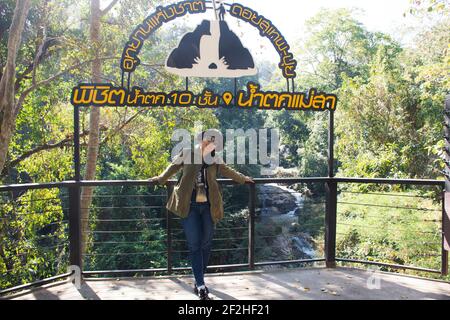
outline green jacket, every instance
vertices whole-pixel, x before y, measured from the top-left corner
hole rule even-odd
[[[172,193],[169,198],[166,208],[182,218],[186,218],[189,213],[192,193],[196,175],[203,165],[199,164],[185,163],[179,159],[175,159],[158,178],[158,184],[164,184],[175,174],[182,168],[182,176],[174,188]],[[216,163],[207,167],[208,196],[210,204],[210,209],[212,218],[215,225],[224,215],[223,203],[221,189],[216,179],[218,175],[231,179],[241,184],[245,183],[245,176],[222,163],[218,164]]]

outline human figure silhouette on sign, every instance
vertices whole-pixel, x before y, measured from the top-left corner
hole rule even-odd
[[[224,16],[226,12],[224,5],[221,3],[219,8],[215,10],[218,10],[219,12],[219,19],[220,21],[224,21]]]

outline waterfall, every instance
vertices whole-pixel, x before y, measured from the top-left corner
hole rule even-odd
[[[280,245],[284,244],[290,247],[288,251],[296,251],[301,258],[311,258],[315,257],[315,251],[307,235],[290,230],[291,225],[298,222],[298,215],[302,214],[304,206],[304,199],[301,193],[286,186],[280,185],[276,183],[261,185],[258,193],[261,206],[260,210],[261,223],[266,224],[276,224],[282,227],[282,233],[276,240]]]

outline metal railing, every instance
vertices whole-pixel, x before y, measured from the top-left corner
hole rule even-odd
[[[187,258],[187,251],[179,218],[165,209],[165,202],[176,181],[169,181],[165,188],[159,189],[157,194],[141,190],[136,195],[131,188],[156,188],[153,184],[145,180],[122,180],[120,181],[68,181],[52,183],[5,185],[0,187],[0,193],[14,205],[6,208],[0,221],[4,225],[8,223],[17,223],[17,214],[33,214],[40,217],[46,212],[21,212],[16,208],[23,203],[22,195],[31,190],[58,190],[54,199],[41,199],[32,197],[28,200],[37,203],[48,203],[56,199],[61,211],[56,221],[45,220],[42,224],[60,223],[65,226],[59,231],[59,238],[64,244],[59,248],[57,243],[52,257],[59,256],[63,262],[52,269],[59,274],[41,279],[28,278],[20,280],[31,282],[23,284],[12,283],[10,288],[2,290],[0,295],[50,282],[72,274],[64,271],[69,265],[79,266],[84,276],[117,275],[133,275],[153,273],[171,274],[190,270]],[[401,179],[374,179],[327,177],[308,178],[254,179],[256,184],[247,184],[240,194],[248,198],[248,205],[232,212],[241,212],[241,214],[233,217],[234,225],[229,225],[226,217],[217,227],[213,251],[218,253],[216,261],[223,261],[208,268],[212,271],[238,269],[246,269],[250,270],[267,265],[299,265],[323,262],[328,267],[333,268],[338,263],[356,263],[381,266],[391,269],[399,269],[438,273],[442,275],[448,275],[448,252],[444,249],[443,242],[444,218],[434,221],[438,226],[437,232],[441,244],[439,253],[433,253],[440,256],[440,268],[429,268],[406,264],[364,260],[346,256],[340,257],[336,255],[337,228],[347,222],[338,220],[338,205],[372,206],[377,207],[376,203],[350,203],[343,201],[338,202],[338,195],[349,191],[338,190],[338,186],[349,184],[392,185],[437,187],[442,191],[445,181],[435,180]],[[323,186],[325,191],[324,200],[320,204],[326,207],[319,213],[314,222],[303,221],[299,226],[305,228],[311,224],[318,230],[316,238],[323,236],[323,242],[317,245],[316,250],[319,254],[313,257],[301,258],[291,254],[290,259],[269,259],[258,252],[270,250],[272,246],[279,250],[283,243],[270,242],[272,238],[280,239],[279,233],[271,234],[264,234],[264,230],[259,230],[261,215],[258,211],[257,186],[274,183],[287,185],[298,184],[314,184]],[[107,192],[93,195],[98,198],[96,205],[92,206],[87,230],[82,230],[81,205],[81,187],[110,188],[130,188],[130,193],[119,194]],[[81,241],[83,232],[88,234],[90,249],[84,255],[81,251]],[[158,264],[151,268],[133,268],[133,261],[150,265],[152,259],[159,260]],[[90,268],[96,264],[91,261],[103,261],[103,265],[113,265],[108,269],[98,270]],[[221,179],[220,184],[225,187],[235,184],[231,180]],[[159,250],[145,251],[153,243],[157,244]],[[111,230],[111,223],[122,226],[121,230]],[[126,248],[134,247],[134,252],[121,251],[122,245]],[[229,247],[216,247],[218,243],[226,243]],[[236,261],[229,262],[227,257],[235,257]],[[444,214],[444,202],[442,193],[442,214]],[[393,205],[391,209],[405,209]],[[225,205],[232,202],[231,198],[225,201]],[[12,270],[0,270],[1,274]],[[44,232],[42,236],[47,237],[49,233]],[[136,204],[129,204],[132,198]],[[323,247],[323,253],[319,251],[319,247]],[[406,209],[424,209],[407,207]],[[121,263],[127,268],[120,268]],[[385,208],[390,206],[377,205]],[[95,214],[96,210],[102,215]],[[354,224],[352,228],[359,227]]]

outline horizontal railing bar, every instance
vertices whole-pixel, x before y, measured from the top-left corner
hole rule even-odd
[[[255,178],[253,179],[256,184],[279,183],[293,184],[294,183],[301,183],[322,182],[361,183],[369,184],[373,183],[378,184],[395,184],[418,185],[429,185],[444,186],[444,180],[424,179],[404,179],[382,178],[363,178],[341,177],[302,177],[300,178]],[[84,186],[128,186],[139,185],[144,186],[159,185],[155,182],[152,182],[148,180],[82,180],[80,181],[70,180],[60,182],[38,183],[14,184],[4,185],[0,186],[0,192],[3,192],[15,190],[38,189],[55,188],[65,188],[78,185],[83,187]],[[222,184],[235,184],[237,183],[230,179],[218,179],[218,182]],[[178,182],[175,180],[170,180],[165,184],[170,185],[174,185]]]
[[[356,263],[363,264],[372,265],[383,266],[392,268],[397,269],[407,269],[411,270],[428,272],[432,273],[436,273],[440,274],[441,272],[440,270],[432,269],[417,267],[406,265],[390,264],[388,263],[376,262],[364,260],[349,259],[343,258],[336,258],[336,261],[352,263]]]
[[[412,216],[412,218],[406,217],[398,214],[395,210],[392,214],[392,212],[388,213],[390,218],[397,219],[396,222],[423,222],[428,223],[426,222],[440,223],[443,221],[439,219],[415,219],[415,216]],[[382,220],[380,219],[385,219],[385,217],[381,215],[371,214],[369,214],[362,212],[355,211],[355,215],[353,216],[352,214],[352,217],[361,218],[365,218],[367,217],[374,218],[378,221]]]
[[[400,226],[393,226],[397,228],[391,228],[391,225],[386,224],[380,225],[368,225],[354,224],[342,222],[338,222],[337,225],[344,225],[354,227],[366,228],[371,229],[375,229],[388,228],[391,230],[405,230]],[[438,230],[432,231],[424,231],[417,229],[413,230],[409,230],[416,233],[421,234],[432,234],[436,235],[437,234],[441,234],[442,232]]]
[[[153,269],[140,269],[120,270],[109,270],[89,271],[82,271],[83,276],[84,275],[92,275],[111,274],[130,273],[137,273],[156,272],[164,272],[168,270],[165,268],[155,268]]]
[[[112,195],[114,194],[108,195],[94,195],[96,194],[92,195],[92,198],[108,198],[113,197],[117,198],[128,197],[134,197],[132,198],[139,197],[166,197],[166,194],[147,195],[148,194],[140,195],[126,195],[128,194],[122,195]],[[89,196],[81,196],[81,198],[85,198]]]
[[[31,248],[26,248],[29,250],[34,250],[39,251],[51,249],[62,248],[66,247],[70,244],[68,242],[64,242],[60,244],[53,246],[38,246]],[[23,253],[14,254],[15,257],[21,257],[34,254],[37,252],[21,252]],[[15,270],[13,269],[11,270],[7,270],[8,272],[13,271]],[[48,251],[46,252],[39,252],[42,253],[49,253]]]
[[[367,192],[363,192],[345,191],[340,190],[337,192],[343,193],[354,194],[373,195],[387,196],[398,197],[420,198],[431,199],[433,199],[433,197],[429,196],[425,196],[409,194],[393,193],[387,193]]]
[[[347,202],[343,201],[339,201],[336,203],[341,204],[354,205],[370,207],[388,208],[397,209],[404,209],[411,210],[424,211],[428,211],[441,212],[441,210],[435,209],[424,208],[416,207],[396,206],[386,205],[382,205],[363,203]]]
[[[99,181],[95,180],[83,180],[79,182],[81,186],[112,186],[116,185],[120,186],[133,185],[159,185],[155,182],[153,182],[146,180],[103,180]],[[300,178],[254,178],[253,181],[258,184],[277,183],[293,183],[322,182],[326,182],[331,178],[325,177],[304,177]],[[237,183],[231,179],[217,179],[218,182],[225,185],[233,185]],[[175,185],[177,182],[177,180],[168,180],[165,185]]]
[[[4,185],[0,186],[0,192],[12,191],[19,190],[40,189],[66,188],[69,187],[76,185],[76,182],[73,180],[68,180],[66,181],[59,182],[39,183],[32,183],[18,184],[14,184]]]
[[[152,218],[134,219],[99,219],[92,218],[88,219],[79,219],[82,221],[101,222],[134,222],[138,221],[142,222],[147,221],[159,221],[166,220],[166,218]]]
[[[149,230],[145,229],[147,230],[128,230],[130,231],[122,230],[124,231],[118,230],[111,230],[113,231],[104,230],[96,231],[84,230],[80,231],[83,233],[90,234],[107,234],[112,233],[110,234],[123,233],[143,233],[149,231],[156,231],[154,230]]]
[[[259,262],[255,262],[255,266],[260,266],[275,265],[279,265],[299,263],[310,263],[321,262],[325,262],[325,259],[323,258],[319,258],[315,259],[305,259],[289,260],[273,261]]]
[[[162,272],[167,272],[167,268],[156,268],[152,269],[142,269],[120,270],[111,270],[89,271],[82,271],[83,275],[91,275],[112,274],[135,273],[139,273]],[[218,265],[208,266],[207,269],[228,269],[242,267],[248,267],[247,263],[243,264],[236,264],[222,265]],[[192,267],[173,267],[172,270],[175,271],[190,271]]]
[[[330,178],[330,180],[340,183],[353,183],[376,184],[394,184],[417,185],[427,185],[432,186],[434,185],[443,187],[445,184],[445,180],[423,179],[401,179],[379,178],[360,178],[338,177]]]
[[[443,240],[439,238],[432,242],[409,239],[395,239],[391,241],[394,243],[412,243],[420,245],[428,245],[426,244],[433,245],[437,245],[441,246],[441,242]],[[346,233],[342,233],[338,232],[335,234],[343,236],[349,235]]]
[[[0,205],[11,204],[19,204],[35,202],[40,201],[45,201],[49,202],[51,200],[60,200],[66,198],[68,198],[68,196],[60,196],[62,197],[54,198],[56,197],[48,198],[41,198],[26,200],[21,199],[17,200],[13,200],[6,202],[1,202]]]
[[[84,254],[82,255],[88,257],[93,256],[111,256],[109,257],[118,256],[122,256],[139,255],[158,254],[167,253],[167,251],[154,251],[150,252],[141,252],[123,253],[113,253],[115,254],[105,253],[103,254],[101,253]]]
[[[248,250],[248,247],[242,247],[238,248],[230,248],[216,249],[212,249],[211,252],[216,252],[229,251],[244,250]],[[189,251],[187,250],[172,250],[172,252],[177,253],[189,253]]]
[[[139,241],[107,241],[101,242],[103,241],[95,241],[90,243],[94,245],[103,244],[136,244],[141,243],[139,244],[150,243],[156,243],[167,242],[166,238],[161,240],[157,240]]]
[[[222,265],[218,265],[208,266],[207,269],[229,269],[243,267],[248,268],[248,263],[244,263],[246,264],[234,264]],[[175,267],[171,269],[175,271],[189,271],[193,269],[190,267]]]
[[[231,227],[227,228],[223,227],[217,227],[219,228],[215,228],[215,230],[233,230],[248,229],[248,227]],[[175,228],[177,229],[173,229],[173,231],[184,231],[184,229],[183,229]]]
[[[249,238],[247,237],[234,237],[232,238],[214,238],[211,240],[216,241],[220,241],[237,240],[245,240]],[[185,239],[173,239],[172,242],[187,242],[187,240]]]
[[[126,210],[133,209],[160,209],[164,207],[162,206],[130,206],[126,207],[122,206],[121,208],[120,206],[108,207],[94,206],[91,208],[79,208],[84,210],[89,209],[87,210],[94,209],[103,209],[101,210],[110,209],[122,209]]]
[[[17,286],[2,290],[0,290],[0,296],[3,295],[17,291],[23,290],[38,286],[44,285],[51,282],[64,278],[66,278],[73,274],[73,272],[70,272],[59,275],[40,280],[30,283]]]
[[[322,182],[324,182],[322,183],[328,182],[330,178],[328,177],[295,177],[293,178],[256,178],[252,179],[256,184],[260,184],[279,183],[291,184],[300,183]],[[229,181],[228,179],[224,179],[224,181]]]

